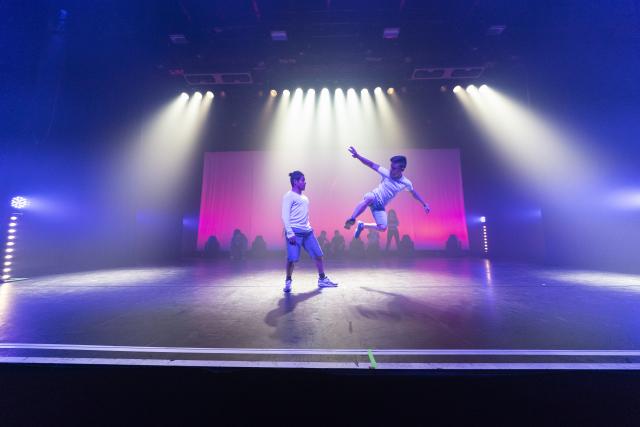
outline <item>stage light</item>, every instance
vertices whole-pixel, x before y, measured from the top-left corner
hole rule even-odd
[[[486,224],[483,224],[482,227],[482,234],[483,250],[486,255],[488,252],[488,243],[487,228]],[[483,217],[481,217],[481,221]],[[485,220],[486,222],[486,217]]]
[[[486,218],[485,216],[481,216],[480,218],[480,222],[482,223],[486,223]]]
[[[378,88],[377,86],[374,90],[374,94],[378,94],[382,93],[382,88],[378,86]]]
[[[395,89],[392,87],[391,87],[387,89],[387,94],[389,95],[393,95],[395,93]]]
[[[396,27],[387,27],[389,28],[384,28],[383,33],[383,38],[386,39],[397,39],[399,36],[400,28]]]
[[[288,89],[284,89],[286,90],[283,90],[283,96],[290,96],[290,91]]]
[[[9,267],[3,269],[4,274],[5,273],[7,273],[11,272],[11,268],[7,268]]]
[[[269,33],[271,34],[272,41],[286,41],[288,40],[287,33],[286,31],[282,30],[273,30]]]
[[[497,24],[499,25],[493,25],[488,28],[486,34],[488,36],[498,36],[502,34],[505,30],[506,29],[506,25],[502,24]]]
[[[14,252],[14,246],[16,245],[15,238],[16,228],[18,224],[18,215],[11,215],[10,219],[7,238],[9,239],[6,243],[4,267],[4,272],[7,277],[3,276],[3,280],[7,280],[10,276],[8,273],[12,270],[9,268],[12,264],[11,260],[13,257],[12,253]]]
[[[185,100],[189,98],[189,96],[186,92],[182,92],[180,96],[181,98]]]
[[[272,97],[276,97],[278,93],[275,89],[271,89],[273,90],[270,90],[270,96]]]
[[[486,141],[505,165],[512,170],[514,179],[518,179],[532,191],[543,197],[552,198],[558,203],[566,203],[566,195],[575,193],[576,188],[591,188],[599,184],[597,181],[600,168],[596,166],[582,138],[577,137],[572,131],[566,131],[552,119],[532,109],[530,105],[523,104],[487,85],[483,84],[480,90],[471,84],[465,93],[456,94],[469,117],[484,135]]]
[[[640,209],[640,188],[624,188],[612,193],[608,198],[608,204],[613,207],[617,209],[624,210],[635,210]]]
[[[9,275],[3,275],[2,278],[3,280],[7,280],[10,279],[11,276]]]
[[[459,85],[456,85],[453,90],[453,92],[457,94],[461,92],[462,90],[463,92],[463,88]]]
[[[214,98],[214,93],[211,91],[207,91],[206,93],[206,97],[213,98]]]
[[[11,199],[11,207],[12,207],[16,209],[22,209],[26,208],[29,204],[29,200],[26,198],[22,196],[16,196]]]
[[[313,126],[315,113],[315,108],[316,104],[315,99],[316,96],[315,89],[311,88],[306,90],[307,91],[302,104],[298,119],[298,125],[295,134],[304,140],[309,140],[313,138],[311,134]]]

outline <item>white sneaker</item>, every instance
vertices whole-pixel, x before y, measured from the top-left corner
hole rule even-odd
[[[318,279],[318,287],[324,288],[325,287],[337,287],[339,283],[335,283],[330,280],[326,275],[323,279]]]
[[[287,279],[285,282],[285,286],[283,290],[283,291],[287,293],[291,291],[292,280],[291,279]]]

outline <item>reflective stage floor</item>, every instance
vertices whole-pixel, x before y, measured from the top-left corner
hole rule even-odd
[[[411,260],[383,259],[377,262],[340,262],[327,260],[327,273],[340,287],[317,289],[317,274],[309,261],[303,261],[295,272],[292,294],[283,294],[284,266],[279,260],[256,260],[237,265],[223,260],[168,267],[129,268],[54,275],[0,285],[0,362],[27,363],[242,367],[390,369],[639,369],[640,353],[640,275],[559,269],[470,258],[424,258]]]

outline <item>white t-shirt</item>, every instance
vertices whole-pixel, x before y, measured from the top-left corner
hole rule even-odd
[[[408,191],[413,191],[413,187],[411,181],[404,176],[397,180],[390,177],[390,171],[387,169],[380,166],[377,171],[382,177],[380,184],[372,192],[381,204],[385,205],[400,192],[406,189]]]
[[[311,226],[308,217],[308,213],[309,199],[305,196],[292,191],[289,191],[284,194],[282,204],[282,218],[287,238],[292,237],[295,235],[293,228],[304,231],[311,231]]]

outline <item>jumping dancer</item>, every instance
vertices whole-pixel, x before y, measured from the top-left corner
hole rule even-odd
[[[382,179],[378,187],[364,195],[363,199],[356,207],[352,215],[346,221],[344,227],[348,229],[355,224],[357,218],[368,206],[371,210],[376,223],[365,223],[359,220],[354,237],[357,239],[365,228],[383,231],[387,230],[387,215],[384,207],[401,191],[407,189],[416,200],[421,203],[426,213],[430,212],[429,206],[415,190],[410,180],[403,176],[402,172],[405,170],[407,163],[406,157],[398,155],[394,156],[390,159],[390,168],[386,169],[358,154],[355,148],[351,146],[349,150],[352,156],[381,175]]]

